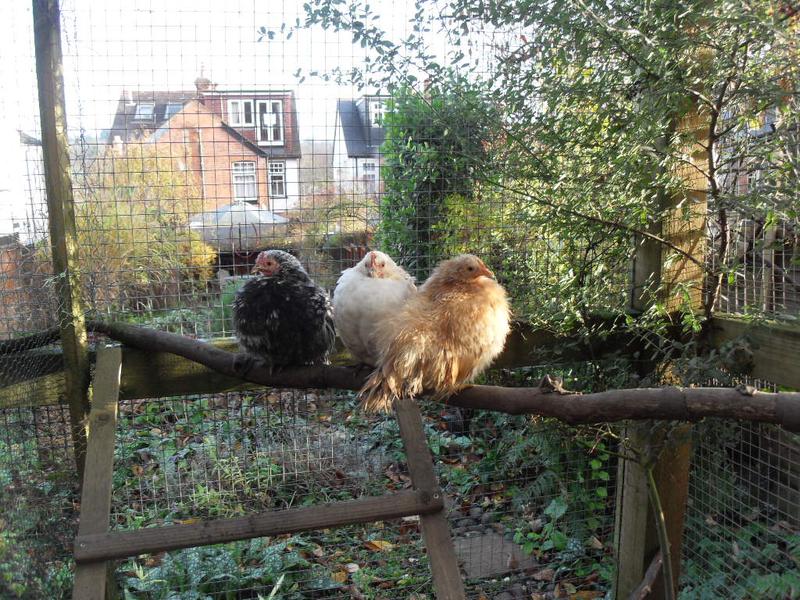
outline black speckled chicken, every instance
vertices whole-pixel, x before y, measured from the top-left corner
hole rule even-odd
[[[267,250],[258,255],[253,271],[257,276],[249,281],[238,291],[233,304],[233,320],[238,342],[247,355],[259,358],[266,362],[268,368],[296,365],[321,364],[326,363],[335,341],[335,329],[330,301],[325,291],[314,283],[298,260],[289,253],[279,250]],[[238,369],[247,370],[244,365],[239,365]]]

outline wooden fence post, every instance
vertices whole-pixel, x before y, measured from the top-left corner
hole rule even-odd
[[[58,314],[64,363],[65,395],[68,402],[76,464],[80,481],[83,480],[86,446],[85,419],[89,409],[89,366],[84,304],[77,265],[77,251],[78,247],[70,166],[64,90],[60,24],[60,12],[58,0],[32,0],[39,104],[50,237],[54,275],[59,305]]]
[[[627,598],[638,586],[659,549],[655,526],[655,515],[648,499],[646,470],[634,460],[620,460],[618,471],[614,540],[618,564],[615,588],[617,598]],[[692,134],[693,144],[687,151],[691,163],[681,167],[679,174],[687,184],[683,197],[661,196],[660,205],[662,220],[650,225],[650,232],[667,240],[702,263],[705,251],[705,215],[707,207],[704,181],[698,181],[698,168],[706,156],[703,150],[706,118],[693,109],[677,125],[677,130]],[[632,275],[631,308],[644,311],[656,301],[663,302],[669,311],[684,308],[681,289],[688,289],[690,309],[702,308],[703,268],[683,256],[666,261],[669,250],[656,241],[638,240]],[[690,426],[683,425],[672,431],[672,439],[663,448],[654,467],[654,478],[661,502],[668,535],[673,573],[673,587],[677,591],[691,454]],[[627,427],[622,434],[632,447],[647,454],[663,441],[651,438],[652,424],[644,422]],[[659,599],[665,595],[663,573],[659,572],[646,598]],[[660,145],[663,150],[667,149],[666,134]]]

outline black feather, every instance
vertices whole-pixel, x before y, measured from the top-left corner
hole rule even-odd
[[[271,276],[257,276],[248,282],[238,291],[233,304],[233,320],[238,341],[244,351],[264,359],[268,364],[278,366],[317,364],[326,362],[335,342],[335,334],[331,304],[325,291],[313,282],[297,259],[284,251],[271,250],[266,253],[280,265],[278,272]]]

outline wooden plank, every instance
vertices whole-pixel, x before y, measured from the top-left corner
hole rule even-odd
[[[648,524],[648,500],[646,475],[640,464],[633,460],[620,459],[618,466],[616,503],[615,510],[615,536],[614,543],[617,566],[614,589],[616,598],[627,598],[642,580],[645,570],[646,537]],[[645,423],[628,426],[622,433],[622,438],[628,440],[628,445],[634,448],[642,448],[645,442],[649,425]]]
[[[70,414],[73,444],[79,479],[82,479],[86,448],[86,441],[83,423],[89,408],[89,365],[84,303],[78,265],[78,241],[74,209],[64,91],[59,0],[32,0],[37,79],[49,227],[56,293],[59,300],[58,320],[64,357],[65,389]]]
[[[680,575],[681,553],[688,496],[691,455],[691,425],[683,424],[676,427],[670,435],[671,441],[662,452],[654,469],[654,476],[664,516],[670,550],[670,556],[673,578],[673,590],[678,590],[678,583]],[[655,515],[651,505],[649,508],[648,537],[646,541],[646,560],[650,563],[659,551],[657,536],[654,524]],[[660,576],[653,581],[652,590],[648,598],[654,600],[665,598],[664,577]]]
[[[759,323],[749,323],[745,319],[727,315],[716,315],[711,322],[710,338],[713,345],[719,347],[726,342],[745,338],[752,353],[753,367],[750,374],[754,377],[784,386],[800,390],[800,368],[798,368],[798,357],[800,357],[800,326],[772,321]]]
[[[0,410],[15,408],[39,406],[47,406],[59,404],[63,401],[65,385],[63,371],[58,372],[0,388]]]
[[[94,564],[98,561],[121,558],[138,555],[268,536],[272,536],[370,522],[441,511],[443,504],[441,498],[435,498],[418,491],[407,490],[392,494],[315,506],[254,514],[244,517],[129,531],[119,531],[79,535],[75,543],[75,560],[80,564]]]
[[[615,586],[615,598],[628,598],[640,585],[645,575],[645,571],[659,551],[655,522],[655,513],[649,502],[645,469],[635,460],[621,460],[619,465],[615,517],[615,545],[617,560],[617,568]],[[690,437],[691,425],[684,424],[677,427],[661,452],[654,468],[654,476],[667,528],[674,581],[676,585],[680,572],[681,548],[687,499],[691,449]],[[652,424],[647,422],[629,426],[623,434],[628,441],[627,446],[647,453],[655,445],[662,444],[663,440],[653,439]],[[655,580],[647,598],[654,600],[665,597],[663,576]]]
[[[93,394],[93,404],[88,424],[89,438],[81,500],[81,508],[78,538],[108,532],[111,501],[114,451],[122,354],[120,347],[103,347],[99,349]],[[108,591],[106,565],[102,562],[88,565],[77,565],[73,589],[73,599],[78,600],[104,600]]]
[[[435,513],[421,516],[422,533],[429,559],[435,593],[438,600],[463,600],[466,596],[445,511],[442,503],[442,508]],[[424,431],[421,414],[415,401],[408,399],[401,399],[395,405],[401,436],[405,445],[406,458],[413,485],[418,490],[436,500],[442,501],[442,493],[438,485]]]

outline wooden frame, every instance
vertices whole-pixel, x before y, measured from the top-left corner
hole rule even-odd
[[[259,513],[245,517],[127,531],[109,531],[115,438],[122,369],[122,348],[103,346],[98,351],[93,403],[90,415],[87,457],[82,496],[79,532],[74,545],[76,568],[73,595],[74,600],[104,600],[112,591],[109,561],[136,555],[347,525],[415,515],[420,515],[423,539],[427,546],[436,597],[442,600],[463,600],[465,595],[444,509],[443,495],[437,483],[419,409],[413,400],[398,401],[397,414],[414,490],[317,506]]]
[[[86,464],[82,490],[80,520],[78,537],[100,534],[108,532],[111,504],[113,463],[122,357],[121,348],[104,346],[99,349],[94,383],[92,407],[89,418]],[[107,584],[107,566],[105,562],[77,564],[73,588],[73,598],[84,600],[104,600],[110,590]]]

